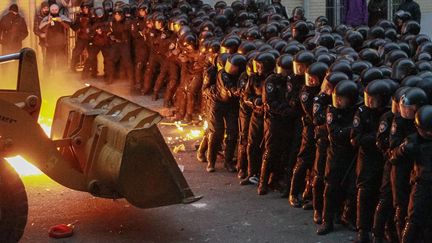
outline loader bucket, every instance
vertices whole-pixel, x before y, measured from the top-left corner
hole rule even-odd
[[[201,199],[194,196],[168,147],[156,125],[163,118],[156,112],[94,87],[90,86],[77,91],[73,96],[62,97],[58,100],[52,126],[51,138],[69,145],[61,147],[60,154],[69,161],[76,161],[72,166],[84,174],[88,182],[88,191],[97,197],[116,198],[124,198],[137,207],[148,208],[181,203],[188,203]]]

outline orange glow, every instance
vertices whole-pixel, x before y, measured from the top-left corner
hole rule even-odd
[[[16,157],[6,158],[6,160],[15,170],[20,176],[25,176],[38,175],[43,174],[40,170],[30,163],[20,156],[14,156]]]

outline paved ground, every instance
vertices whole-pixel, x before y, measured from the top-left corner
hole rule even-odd
[[[178,205],[144,210],[136,208],[123,200],[115,201],[95,198],[88,194],[73,191],[63,187],[44,176],[34,176],[24,177],[29,199],[29,219],[22,242],[180,242],[336,242],[349,242],[355,234],[337,226],[336,232],[327,236],[315,236],[316,226],[312,223],[312,212],[289,207],[286,199],[280,199],[278,193],[272,193],[266,196],[257,196],[255,187],[251,186],[241,187],[233,174],[228,173],[221,169],[222,165],[218,164],[219,169],[217,173],[209,174],[204,171],[205,166],[195,159],[194,140],[179,142],[190,127],[181,133],[173,126],[159,126],[167,141],[171,137],[170,147],[184,143],[187,151],[175,154],[178,164],[184,166],[184,175],[195,194],[205,196],[201,201],[188,205]],[[60,77],[42,81],[42,88],[45,101],[43,115],[52,113],[55,99],[59,96],[68,94],[84,85],[72,77]],[[98,81],[91,83],[114,91],[123,96],[128,97],[141,104],[160,110],[160,102],[151,102],[148,98],[130,95],[127,83],[120,83],[107,87]],[[53,225],[76,222],[76,231],[74,237],[64,240],[50,240],[47,235],[48,228]]]

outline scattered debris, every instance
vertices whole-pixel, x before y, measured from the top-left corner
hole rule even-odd
[[[174,147],[173,151],[174,153],[185,152],[186,150],[186,148],[184,144],[180,144],[180,145]]]
[[[74,229],[75,225],[78,221],[77,219],[75,222],[68,224],[61,224],[50,227],[48,234],[50,238],[57,238],[55,239],[66,238],[71,237],[74,233]]]

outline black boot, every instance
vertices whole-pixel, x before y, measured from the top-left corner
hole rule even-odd
[[[384,241],[383,237],[379,236],[377,236],[373,235],[372,238],[372,242],[375,243],[384,243]]]
[[[314,210],[314,212],[313,219],[315,224],[321,224],[322,222],[322,212],[317,210]]]
[[[356,241],[353,242],[357,243],[370,243],[370,241],[369,232],[363,230],[359,230],[357,233],[357,237]]]
[[[327,222],[323,222],[319,228],[318,227],[317,234],[320,235],[325,235],[333,231],[334,227],[333,228],[333,223]]]
[[[207,161],[208,161],[207,168],[206,167],[207,172],[215,172],[215,163],[216,165],[217,156],[219,148],[218,142],[219,140],[214,136],[218,136],[213,133],[209,133],[208,136],[208,142]]]
[[[418,238],[419,232],[418,226],[415,225],[411,223],[406,223],[404,230],[403,229],[402,239],[401,243],[414,243],[418,242]]]
[[[268,192],[268,184],[270,172],[270,168],[268,159],[267,158],[267,154],[264,154],[264,158],[262,162],[260,178],[258,187],[257,192],[258,195],[266,195]]]
[[[301,195],[290,195],[289,198],[289,204],[293,207],[297,208],[301,208],[302,206],[302,204]]]
[[[208,148],[208,139],[207,135],[204,135],[197,150],[197,157],[198,161],[205,163],[208,162],[206,156],[206,152]]]
[[[234,155],[236,147],[236,144],[237,138],[233,139],[228,135],[228,139],[225,142],[226,146],[225,147],[225,161],[224,166],[227,170],[227,171],[232,173],[237,172],[237,169],[233,160],[234,160]]]

